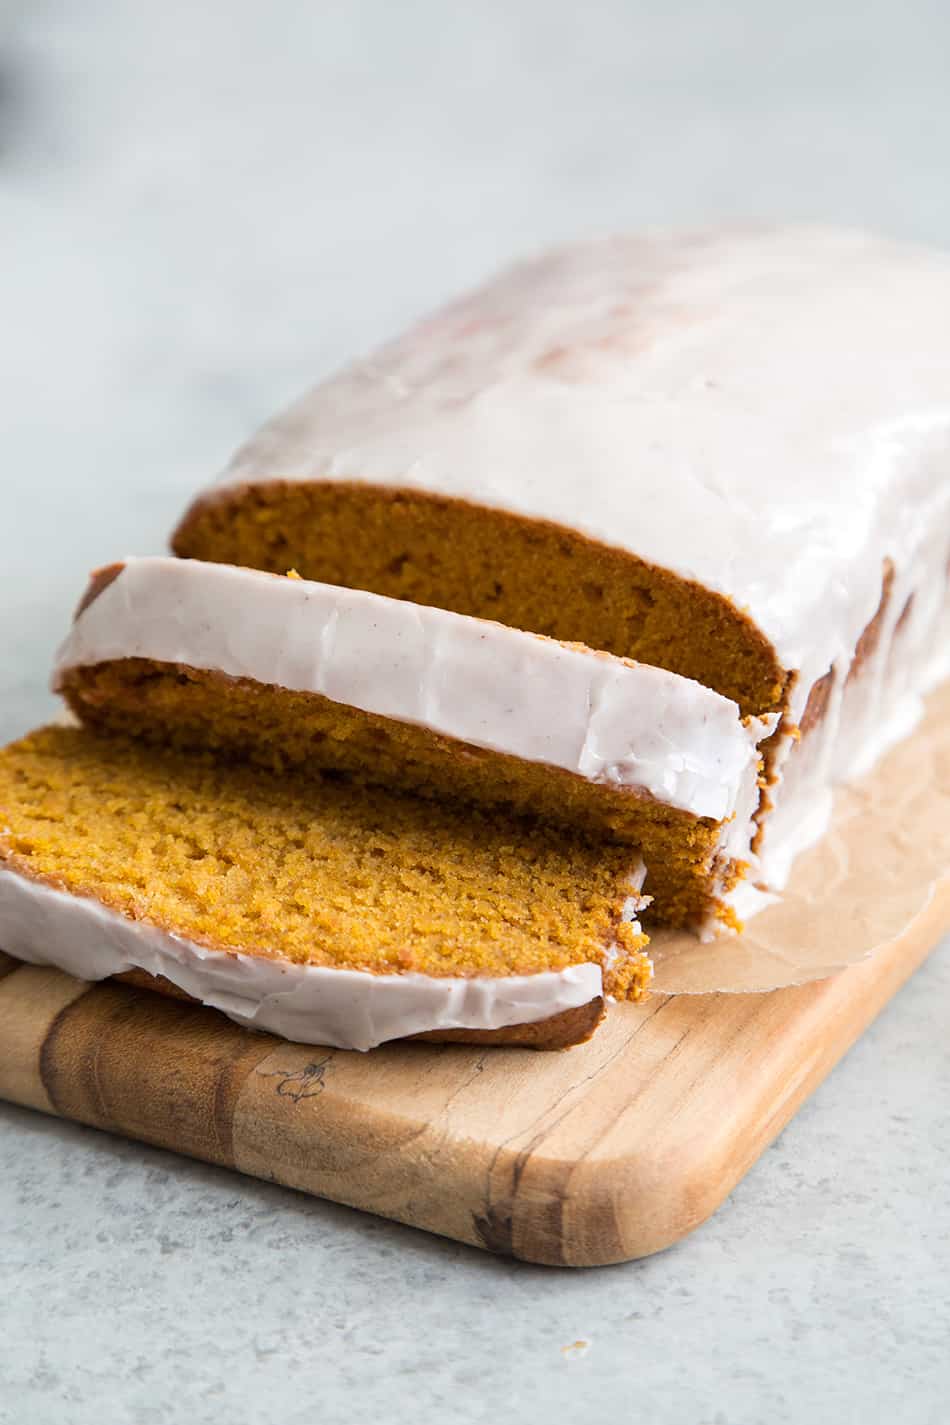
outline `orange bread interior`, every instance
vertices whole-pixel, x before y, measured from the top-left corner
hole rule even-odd
[[[741,610],[725,597],[631,555],[555,525],[428,494],[343,482],[296,483],[277,480],[215,491],[195,504],[176,532],[172,546],[179,555],[264,569],[280,574],[293,566],[303,577],[353,587],[486,618],[663,667],[703,683],[737,702],[745,715],[781,709],[788,680],[770,643]]]
[[[435,976],[529,974],[591,961],[603,965],[608,993],[636,999],[650,977],[644,937],[623,918],[632,874],[629,848],[562,836],[543,824],[500,820],[475,809],[433,803],[334,777],[286,778],[205,755],[189,755],[86,729],[56,726],[41,730],[0,751],[0,859],[13,869],[214,948],[383,973],[414,971]]]
[[[719,856],[719,823],[666,805],[633,788],[596,784],[563,770],[460,743],[423,729],[341,704],[314,693],[297,692],[206,671],[134,658],[75,668],[65,675],[64,692],[75,713],[89,725],[179,749],[211,748],[235,760],[249,760],[291,780],[304,772],[319,778],[324,769],[340,769],[359,782],[399,787],[433,799],[473,803],[559,824],[584,839],[602,838],[638,849],[647,867],[646,890],[653,899],[646,916],[666,923],[689,927],[711,916],[730,917],[717,896],[741,875],[741,864]]]

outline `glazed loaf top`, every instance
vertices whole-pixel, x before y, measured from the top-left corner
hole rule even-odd
[[[215,489],[272,481],[352,481],[442,495],[566,526],[724,594],[764,632],[785,668],[799,671],[799,698],[832,666],[846,668],[878,604],[885,560],[901,573],[940,538],[950,554],[950,256],[853,232],[817,228],[745,228],[623,236],[571,247],[523,263],[319,387],[264,427],[235,457]]]

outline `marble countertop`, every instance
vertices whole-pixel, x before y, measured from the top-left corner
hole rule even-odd
[[[14,0],[0,9],[0,731],[5,740],[50,715],[46,667],[89,568],[126,553],[156,551],[191,491],[262,416],[324,371],[513,254],[574,233],[748,214],[861,222],[950,244],[948,8],[942,0],[782,4],[775,0],[605,0],[586,8],[560,0],[283,3]],[[893,1425],[944,1425],[950,1388],[950,1051],[950,945],[945,945],[894,1002],[709,1223],[677,1248],[648,1261],[579,1274],[518,1265],[279,1189],[0,1104],[0,1425],[306,1422],[644,1419],[654,1425],[740,1425],[888,1420]]]

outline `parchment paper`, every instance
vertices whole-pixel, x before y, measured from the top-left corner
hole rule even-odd
[[[824,838],[797,861],[783,899],[750,919],[743,935],[725,935],[705,944],[685,933],[657,930],[650,939],[655,968],[654,990],[670,993],[691,993],[768,991],[826,977],[877,952],[896,938],[927,906],[941,880],[950,878],[950,683],[928,698],[924,719],[912,735],[889,752],[861,783],[838,789],[832,824]]]

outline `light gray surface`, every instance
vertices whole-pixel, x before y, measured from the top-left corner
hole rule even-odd
[[[745,214],[842,218],[949,243],[950,9],[943,0],[837,3],[517,0],[285,3],[0,2],[0,734],[11,737],[47,715],[46,664],[88,567],[124,553],[155,550],[192,488],[263,414],[346,354],[363,347],[503,258],[550,238],[635,224]],[[943,1424],[950,1410],[949,1053],[950,958],[944,949],[911,983],[711,1222],[681,1247],[648,1262],[579,1275],[518,1266],[286,1192],[0,1105],[0,1421],[5,1425],[287,1421],[634,1420],[674,1425],[876,1421]],[[562,1348],[581,1339],[590,1347],[571,1359]]]

